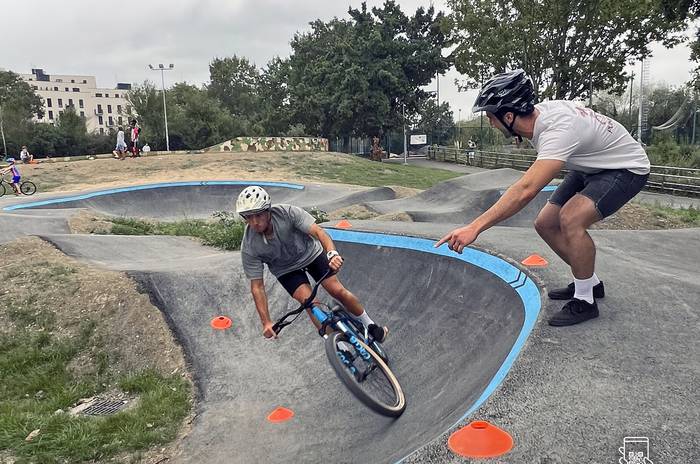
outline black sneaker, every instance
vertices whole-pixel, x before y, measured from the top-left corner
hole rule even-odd
[[[569,300],[573,298],[575,293],[575,285],[572,281],[567,287],[562,288],[554,289],[548,292],[548,298],[555,300]],[[603,281],[593,287],[593,298],[604,298],[605,294]]]
[[[568,326],[573,325],[598,317],[599,313],[596,301],[591,304],[586,301],[577,299],[574,298],[563,306],[565,307],[549,319],[549,325],[554,326]]]
[[[367,329],[370,336],[376,341],[380,343],[383,343],[387,336],[389,332],[388,328],[384,327],[374,324],[370,324]]]

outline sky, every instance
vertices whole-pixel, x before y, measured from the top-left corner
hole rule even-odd
[[[159,83],[161,73],[148,70],[148,64],[175,64],[174,70],[165,73],[166,87],[175,82],[187,82],[199,85],[208,82],[208,65],[213,58],[237,55],[246,57],[262,68],[274,56],[287,57],[291,51],[289,43],[295,33],[309,30],[308,22],[318,19],[347,18],[348,6],[359,8],[361,0],[306,0],[302,2],[286,0],[161,0],[109,2],[90,0],[3,0],[0,34],[0,68],[28,74],[32,68],[43,68],[47,74],[95,75],[99,87],[114,88],[117,82],[140,83],[147,79]],[[688,62],[689,50],[685,44],[669,50],[655,43],[650,63],[652,80],[678,86],[688,80],[693,64]],[[439,78],[440,100],[449,102],[455,117],[469,118],[476,91],[459,92],[454,82],[461,75],[453,69]],[[445,0],[399,0],[402,10],[412,15],[418,7],[433,4],[438,10],[447,11]],[[382,5],[383,0],[366,0],[369,7]],[[437,87],[434,80],[427,88],[433,90]]]

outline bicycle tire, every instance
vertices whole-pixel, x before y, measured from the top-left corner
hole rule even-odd
[[[0,182],[0,187],[1,185],[0,192],[0,197],[4,196],[7,192],[6,191],[6,187],[4,182]]]
[[[20,190],[22,194],[29,196],[33,195],[36,191],[36,187],[34,183],[30,181],[25,181],[20,184]]]
[[[339,379],[351,392],[355,397],[372,410],[382,415],[390,417],[398,417],[404,412],[406,405],[405,395],[396,377],[381,357],[362,341],[355,337],[352,343],[346,334],[341,332],[334,332],[325,339],[325,350],[329,361]],[[370,374],[373,378],[378,378],[380,382],[384,381],[391,388],[391,393],[386,395],[390,400],[379,398],[377,394],[368,392],[369,383],[364,384],[370,377],[361,381],[351,372],[351,368],[361,372],[364,364],[370,364],[359,354],[356,344],[360,346],[368,355],[372,364],[377,366]],[[346,356],[344,360],[340,357],[348,354],[347,350],[337,347],[342,341],[357,355],[351,360]],[[360,370],[356,364],[359,359]],[[340,348],[344,353],[339,352]]]

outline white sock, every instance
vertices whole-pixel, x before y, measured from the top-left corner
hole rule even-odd
[[[592,280],[593,278],[593,284],[594,286],[600,283],[600,281],[595,272],[594,272],[591,278]]]
[[[593,288],[595,280],[596,280],[595,275],[587,279],[578,279],[574,278],[575,287],[575,291],[574,298],[586,301],[591,304],[594,302],[593,293]]]
[[[370,324],[374,324],[374,321],[370,318],[366,312],[364,310],[360,316],[351,315],[356,319],[359,320],[365,327],[369,327]]]

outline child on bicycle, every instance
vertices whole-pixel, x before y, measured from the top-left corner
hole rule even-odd
[[[9,166],[5,168],[0,171],[0,175],[3,175],[8,172],[12,171],[12,179],[11,184],[13,188],[15,195],[21,195],[20,186],[21,175],[15,163],[15,158],[8,158],[6,160],[9,164]]]
[[[263,328],[263,335],[267,338],[276,338],[269,312],[266,292],[263,281],[264,264],[294,299],[302,303],[312,294],[307,272],[317,282],[329,269],[336,273],[342,267],[343,260],[329,235],[315,223],[314,217],[299,207],[283,204],[272,206],[270,197],[264,189],[258,186],[249,186],[239,194],[236,204],[237,213],[242,216],[246,224],[241,246],[241,254],[244,271],[251,284],[251,291]],[[351,315],[361,322],[376,341],[383,342],[388,334],[388,329],[378,325],[368,316],[356,296],[346,289],[336,276],[332,275],[321,283],[328,293],[345,307]],[[319,324],[307,309],[312,321],[319,328]]]

